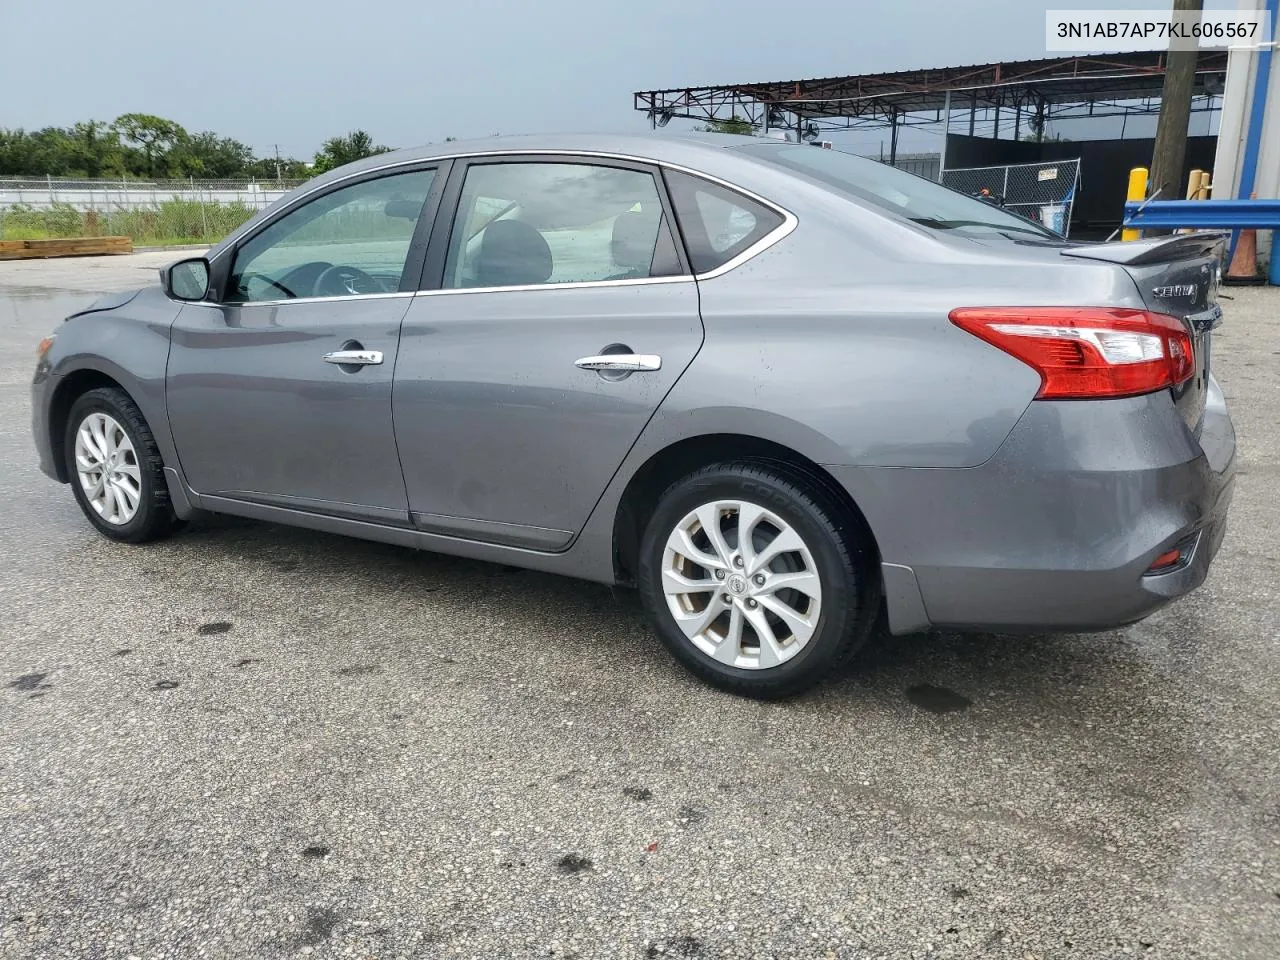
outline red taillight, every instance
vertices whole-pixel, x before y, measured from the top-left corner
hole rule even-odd
[[[1036,397],[1047,399],[1077,399],[1133,396],[1171,387],[1186,381],[1195,373],[1192,340],[1183,322],[1175,317],[1133,309],[1074,307],[1052,308],[975,307],[954,309],[949,317],[956,325],[1030,365],[1040,373],[1043,382]]]

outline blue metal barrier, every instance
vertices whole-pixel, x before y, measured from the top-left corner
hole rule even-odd
[[[1124,227],[1169,229],[1182,228],[1221,229],[1247,228],[1264,229],[1280,229],[1280,200],[1198,200],[1148,201],[1145,206],[1138,202],[1125,203]]]

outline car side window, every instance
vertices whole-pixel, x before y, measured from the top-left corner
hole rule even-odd
[[[784,218],[775,210],[734,190],[695,176],[676,171],[666,171],[664,175],[671,193],[675,213],[680,222],[690,260],[696,274],[706,273],[723,265],[765,237],[784,222]]]
[[[355,296],[399,291],[414,232],[435,176],[434,170],[420,170],[363,181],[329,192],[291,211],[248,240],[236,253],[225,301],[242,303],[310,297]]]
[[[654,176],[643,171],[585,163],[507,161],[469,166],[451,232],[443,286],[448,289],[513,286],[638,279],[681,274],[681,267]]]

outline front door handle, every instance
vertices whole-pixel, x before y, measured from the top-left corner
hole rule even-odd
[[[356,366],[381,364],[383,360],[383,355],[381,351],[365,350],[341,350],[328,353],[322,357],[325,362],[342,365],[352,365]]]
[[[586,370],[620,372],[653,371],[660,370],[662,361],[660,355],[628,354],[607,354],[581,358],[576,361],[576,366]]]

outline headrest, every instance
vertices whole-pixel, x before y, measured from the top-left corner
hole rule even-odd
[[[649,272],[655,252],[655,242],[661,214],[657,210],[650,212],[626,212],[617,217],[614,224],[612,239],[612,256],[616,264],[625,269]]]
[[[540,233],[529,224],[516,220],[498,220],[488,225],[484,231],[476,264],[476,281],[481,286],[507,286],[545,283],[550,277],[554,267],[550,247]]]

